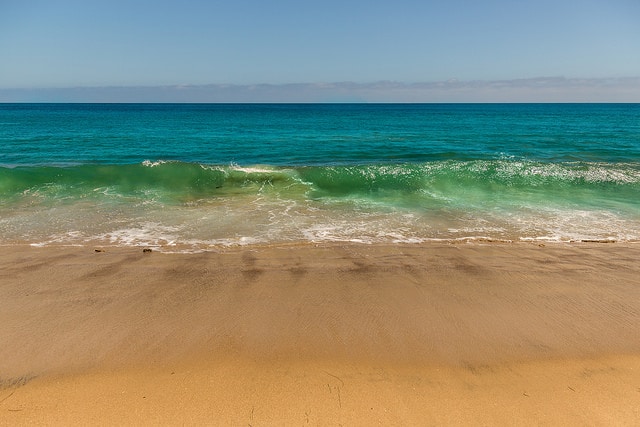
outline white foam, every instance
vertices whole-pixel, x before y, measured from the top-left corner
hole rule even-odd
[[[258,167],[257,166],[251,167],[243,167],[235,165],[233,165],[230,170],[242,172],[249,174],[254,173],[273,173],[275,169],[270,169]]]
[[[83,233],[75,230],[64,233],[53,234],[46,239],[38,242],[34,242],[30,243],[30,246],[37,247],[44,247],[52,245],[77,246],[82,246],[82,242],[87,241],[87,236]]]
[[[95,237],[99,240],[106,240],[111,244],[129,246],[175,246],[180,239],[179,232],[181,227],[167,226],[158,223],[146,222],[137,227],[130,227],[106,232]]]
[[[166,163],[168,163],[169,162],[164,160],[152,161],[148,160],[144,160],[142,163],[143,166],[150,167],[154,167],[162,165]]]

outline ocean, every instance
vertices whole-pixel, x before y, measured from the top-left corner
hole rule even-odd
[[[307,242],[414,243],[433,241],[506,241],[511,242],[640,241],[640,104],[0,104],[0,245],[142,246],[168,252],[211,251],[226,246]]]

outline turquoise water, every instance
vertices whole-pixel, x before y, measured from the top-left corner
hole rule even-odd
[[[198,250],[227,245],[302,241],[415,242],[438,240],[578,241],[583,240],[640,241],[640,104],[327,104],[0,104],[0,244],[140,245],[172,250]]]

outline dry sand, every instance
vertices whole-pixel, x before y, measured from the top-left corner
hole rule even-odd
[[[444,424],[535,425],[638,425],[640,419],[640,244],[474,244],[383,245],[300,245],[244,248],[200,254],[165,254],[130,248],[37,248],[17,246],[0,248],[0,425],[145,424],[232,425],[440,425]]]

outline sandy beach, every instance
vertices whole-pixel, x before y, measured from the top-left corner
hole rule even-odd
[[[52,247],[7,246],[0,248],[0,425],[160,425],[638,425],[640,417],[640,245],[628,243],[516,244],[483,242],[470,244],[370,245],[346,244],[256,246],[193,254],[143,253],[142,248]]]

